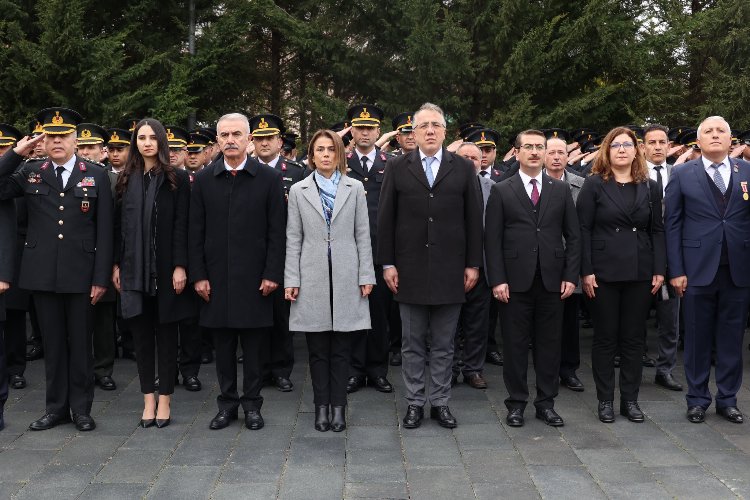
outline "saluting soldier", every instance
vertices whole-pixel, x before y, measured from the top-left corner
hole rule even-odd
[[[44,416],[30,424],[30,430],[47,430],[70,420],[72,415],[78,431],[89,431],[95,429],[95,422],[90,415],[94,390],[93,358],[92,353],[93,307],[105,293],[111,277],[113,236],[112,231],[113,204],[109,179],[104,169],[76,155],[76,125],[82,121],[78,112],[63,108],[47,108],[38,114],[44,133],[33,139],[25,138],[0,159],[0,200],[25,196],[28,203],[28,231],[22,258],[19,286],[32,291],[37,310],[45,312],[39,316],[45,352],[46,392],[46,411]],[[24,158],[41,139],[46,142],[47,159],[27,162],[20,170],[15,171]]]
[[[292,338],[289,329],[290,302],[285,300],[283,287],[281,283],[279,287],[273,294],[274,325],[268,332],[263,349],[263,379],[271,382],[279,391],[288,392],[294,389],[290,377],[294,362],[294,354]],[[298,163],[280,156],[283,141],[281,135],[284,131],[284,124],[281,118],[272,114],[260,114],[249,119],[253,143],[258,161],[281,172],[285,197],[288,201],[288,194],[291,186],[305,177],[305,168]]]
[[[347,155],[347,175],[363,183],[367,200],[372,250],[375,256],[377,247],[377,225],[379,197],[386,163],[392,156],[377,149],[374,145],[380,134],[380,124],[384,116],[383,111],[376,106],[369,104],[357,104],[347,110],[347,117],[351,125],[352,141],[355,147]],[[382,277],[382,273],[376,273],[377,284],[369,297],[369,305],[372,328],[365,333],[352,336],[351,347],[351,370],[347,388],[348,393],[355,392],[366,385],[373,386],[377,391],[389,393],[393,391],[393,387],[387,378],[389,345],[388,326],[388,319],[392,296]]]
[[[298,134],[291,132],[286,132],[282,134],[282,146],[281,155],[285,158],[289,160],[297,160],[297,148],[296,141]]]

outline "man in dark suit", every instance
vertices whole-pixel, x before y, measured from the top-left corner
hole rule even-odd
[[[109,177],[104,169],[75,155],[76,125],[82,120],[76,111],[60,108],[50,108],[40,112],[38,116],[45,133],[33,139],[23,138],[15,148],[0,159],[0,200],[24,196],[28,203],[28,230],[22,258],[19,287],[33,291],[44,343],[46,380],[46,414],[30,425],[30,430],[45,430],[70,421],[71,415],[79,431],[90,431],[96,427],[90,415],[94,389],[93,358],[92,353],[93,307],[106,291],[112,272],[112,229],[113,205]],[[42,139],[49,157],[45,160],[30,161],[16,171],[23,158]]]
[[[10,289],[14,277],[16,250],[16,214],[14,200],[2,200],[0,204],[0,430],[4,429],[4,406],[8,396],[8,383],[5,348],[4,329],[6,317],[5,308],[5,294]]]
[[[750,230],[750,196],[747,191],[750,180],[750,164],[728,157],[731,141],[730,127],[722,117],[707,117],[698,128],[697,139],[703,156],[674,168],[666,188],[665,209],[665,227],[670,284],[683,299],[685,325],[684,360],[687,385],[687,419],[695,423],[702,423],[713,398],[708,386],[711,367],[711,353],[714,346],[716,354],[716,412],[731,422],[743,423],[743,415],[737,407],[737,393],[742,383],[742,342],[750,297],[750,247],[746,244]]]
[[[509,395],[505,402],[508,412],[506,419],[509,426],[523,426],[523,414],[528,398],[527,372],[529,343],[533,344],[533,357],[536,374],[537,396],[535,400],[536,416],[550,426],[563,426],[563,419],[554,411],[554,400],[558,392],[563,309],[563,301],[573,293],[579,275],[581,246],[578,220],[570,190],[565,182],[550,177],[543,173],[546,140],[544,134],[536,129],[519,133],[515,145],[520,166],[516,175],[493,186],[486,210],[485,229],[485,251],[490,284],[495,298],[500,301],[503,342],[505,351],[504,380]]]
[[[282,281],[284,268],[286,216],[281,172],[260,164],[245,153],[251,136],[249,123],[244,115],[234,113],[222,117],[217,124],[219,145],[223,155],[196,175],[191,194],[191,221],[189,229],[189,272],[196,291],[203,300],[199,325],[213,329],[217,374],[220,390],[217,400],[219,411],[210,424],[210,429],[223,429],[237,418],[239,405],[245,412],[245,426],[253,431],[265,426],[260,412],[263,401],[261,394],[261,352],[264,337],[273,323],[273,293]],[[242,397],[238,395],[236,354],[238,338],[244,352]]]
[[[402,323],[402,371],[408,408],[403,420],[404,428],[416,428],[422,423],[424,403],[429,399],[431,406],[430,416],[444,427],[453,428],[458,424],[448,408],[450,396],[454,333],[465,294],[475,286],[482,263],[482,225],[481,202],[473,165],[467,160],[445,150],[442,146],[445,136],[445,119],[442,110],[433,104],[425,103],[414,115],[414,127],[418,150],[389,160],[381,192],[378,219],[378,263],[384,266],[384,278],[400,307]],[[425,368],[428,361],[431,381],[429,398],[425,393]],[[431,334],[431,350],[427,352],[428,330]]]

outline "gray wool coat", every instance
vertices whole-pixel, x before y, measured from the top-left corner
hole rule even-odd
[[[297,300],[291,304],[289,327],[291,331],[311,332],[334,331],[342,332],[371,329],[368,299],[361,296],[360,285],[376,284],[369,231],[368,210],[364,188],[361,182],[343,175],[338,186],[331,225],[331,250],[333,293],[333,314],[331,314],[327,245],[328,231],[317,186],[312,174],[290,188],[288,204],[287,241],[284,286],[288,288],[300,288]]]

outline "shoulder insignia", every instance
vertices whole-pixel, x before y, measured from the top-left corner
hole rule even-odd
[[[79,164],[79,170],[82,172],[86,172],[87,170],[87,168],[84,162],[82,161],[80,161]]]
[[[285,161],[281,161],[280,163],[281,167],[281,171],[283,172],[287,170],[287,165]]]
[[[349,152],[349,154],[348,152],[346,156],[347,158],[348,159],[349,159],[353,157],[353,152]]]
[[[45,160],[45,161],[40,168],[40,170],[46,170],[49,166],[49,160]]]
[[[495,176],[497,176],[501,175],[500,171],[496,169],[493,169],[493,172]]]

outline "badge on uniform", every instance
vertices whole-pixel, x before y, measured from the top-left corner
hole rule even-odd
[[[286,163],[285,162],[281,162],[281,171],[286,171],[287,169]]]
[[[90,208],[90,202],[87,200],[83,200],[81,203],[81,210],[83,214],[88,213],[88,212]]]
[[[94,187],[96,186],[94,177],[85,177],[79,182],[79,187]]]
[[[39,169],[43,171],[47,169],[49,165],[49,161],[47,161],[43,163],[43,165]]]
[[[291,182],[294,180],[290,177],[283,177],[282,179],[285,181]]]
[[[740,184],[741,188],[743,192],[743,200],[748,201],[749,198],[750,200],[750,196],[748,193],[748,182],[746,181],[741,181]]]
[[[384,172],[384,169],[383,169],[381,170],[380,170],[376,173],[381,174],[385,173]]]
[[[353,152],[348,152],[346,156],[348,160],[349,159],[352,158],[353,154]]]
[[[79,162],[79,170],[82,172],[86,172],[87,170],[86,166],[85,166],[84,162]]]
[[[385,162],[386,160],[387,162],[387,158],[385,154],[381,152],[380,156],[381,160]]]
[[[42,182],[41,175],[37,173],[30,173],[28,177],[27,182],[31,184],[37,184]]]
[[[733,169],[735,173],[738,173],[739,171],[738,165],[736,164],[734,164]]]

